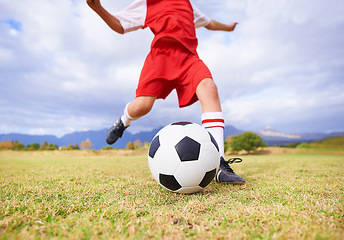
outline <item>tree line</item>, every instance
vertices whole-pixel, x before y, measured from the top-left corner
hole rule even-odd
[[[88,139],[86,140],[81,142],[80,146],[77,144],[65,146],[60,147],[54,144],[50,144],[46,141],[44,141],[41,145],[38,143],[28,144],[26,147],[24,143],[21,143],[17,141],[13,141],[7,140],[0,142],[0,150],[7,150],[28,151],[50,150],[71,150],[92,149],[93,146],[91,141]],[[149,149],[149,143],[145,142],[146,143],[142,143],[140,140],[136,140],[133,142],[128,142],[126,147],[125,149],[131,150],[135,150],[141,148]],[[107,146],[102,149],[114,149],[114,148],[110,146]]]
[[[81,142],[80,147],[77,144],[65,146],[60,147],[54,144],[48,144],[46,141],[41,144],[37,143],[29,144],[26,146],[22,143],[11,141],[6,141],[0,142],[0,150],[20,150],[25,151],[48,150],[73,150],[88,149],[92,149],[92,143],[89,139],[85,139],[87,140]],[[245,132],[236,136],[232,136],[228,137],[225,141],[225,151],[237,152],[242,150],[246,150],[249,154],[253,151],[260,147],[266,147],[267,145],[262,139],[260,136],[252,132]],[[142,149],[148,149],[150,144],[146,142],[142,143],[140,140],[136,140],[133,142],[128,142],[125,149],[131,150]],[[114,149],[110,146],[102,148],[105,149]]]
[[[65,146],[60,147],[54,144],[44,141],[41,145],[38,143],[34,143],[26,145],[17,141],[13,141],[8,140],[0,142],[0,150],[9,150],[28,151],[48,150],[78,150],[80,149],[78,145],[77,144]]]

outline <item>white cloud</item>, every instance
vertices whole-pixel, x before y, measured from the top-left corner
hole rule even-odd
[[[343,34],[344,16],[341,11],[344,2],[338,0],[329,2],[306,0],[302,1],[244,0],[237,1],[197,0],[198,7],[210,17],[226,22],[238,21],[239,25],[233,33],[213,32],[198,28],[199,54],[211,70],[220,92],[227,123],[246,130],[260,130],[270,124],[276,129],[290,132],[344,130],[344,97],[343,93],[344,61]],[[106,128],[122,114],[125,104],[134,98],[137,82],[144,59],[149,50],[152,33],[147,29],[121,36],[115,33],[81,0],[33,0],[28,4],[15,0],[0,3],[0,85],[0,111],[1,117],[0,132],[35,132],[61,135],[73,130]],[[199,122],[201,108],[198,103],[186,109],[179,109],[174,91],[165,101],[157,101],[151,113],[131,126],[130,131],[146,130],[167,124],[172,121],[187,120]],[[102,0],[103,5],[111,12],[117,11],[129,4],[132,0],[116,1]]]
[[[226,41],[223,34],[208,38],[200,45],[200,52],[213,71],[215,79],[219,87],[228,122],[244,129],[258,130],[268,124],[284,126],[284,130],[302,130],[298,123],[306,129],[312,125],[303,125],[308,121],[314,121],[321,122],[321,130],[326,130],[328,124],[323,117],[318,117],[320,111],[331,106],[340,106],[344,104],[344,99],[341,93],[343,71],[339,70],[339,66],[343,66],[343,48],[339,47],[344,37],[334,31],[343,25],[343,17],[339,17],[338,4],[318,1],[299,2],[293,1],[267,1],[262,2],[248,1],[235,2],[226,0],[228,12],[234,8],[245,15],[246,19],[242,17],[236,30],[230,38]],[[329,112],[328,118],[335,118],[342,119],[343,115]],[[336,123],[336,129],[343,129],[342,124]],[[321,12],[323,17],[318,17]]]

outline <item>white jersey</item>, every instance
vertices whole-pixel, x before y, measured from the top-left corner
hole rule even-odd
[[[118,18],[123,28],[125,33],[136,30],[144,28],[147,14],[147,0],[136,0],[121,11],[114,14],[115,17]],[[210,23],[210,19],[197,8],[191,1],[193,11],[194,19],[195,26],[196,28],[208,25]]]

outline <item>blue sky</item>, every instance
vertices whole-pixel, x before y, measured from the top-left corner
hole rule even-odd
[[[196,29],[199,40],[198,54],[209,67],[218,86],[226,123],[244,130],[259,131],[269,125],[280,131],[290,133],[344,131],[344,2],[339,0],[324,1],[320,0],[264,0],[260,1],[248,0],[194,0],[200,10],[212,18],[225,22],[238,21],[239,25],[233,33],[227,33]],[[119,35],[111,31],[99,17],[87,7],[86,1],[73,0],[30,0],[30,4],[18,0],[6,1],[0,0],[0,133],[50,134],[60,136],[74,131],[107,129],[122,113],[127,102],[133,100],[138,77],[144,60],[149,50],[152,35],[148,28],[124,35]],[[158,100],[150,113],[133,124],[128,130],[134,132],[156,128],[176,121],[187,120],[199,123],[201,109],[199,102],[186,109],[178,109],[176,93],[172,93],[166,100]],[[102,4],[113,14],[132,2],[128,0],[117,1],[103,0]]]

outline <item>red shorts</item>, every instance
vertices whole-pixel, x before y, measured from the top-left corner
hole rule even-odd
[[[213,78],[209,70],[202,60],[199,59],[198,55],[193,54],[184,47],[181,43],[172,41],[159,40],[152,48],[145,61],[136,91],[136,97],[143,96],[152,96],[164,99],[170,94],[173,89],[176,89],[177,95],[178,95],[179,107],[186,107],[198,101],[196,94],[196,88],[201,81],[206,78]]]

